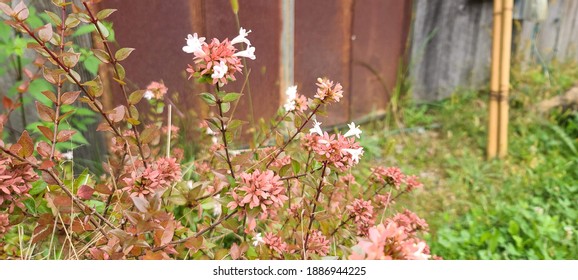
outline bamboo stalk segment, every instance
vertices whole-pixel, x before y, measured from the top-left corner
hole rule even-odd
[[[502,25],[503,26],[502,33],[502,41],[500,76],[500,85],[501,97],[499,101],[499,117],[498,150],[498,155],[501,159],[507,155],[508,147],[508,130],[509,110],[508,95],[509,97],[510,75],[511,48],[512,36],[512,22],[513,0],[504,0],[503,6]]]
[[[499,106],[498,102],[500,94],[500,68],[501,54],[500,56],[501,48],[502,14],[502,4],[503,0],[494,0],[493,15],[492,47],[491,73],[490,86],[490,98],[488,124],[487,158],[490,159],[496,157],[498,149],[498,124]]]

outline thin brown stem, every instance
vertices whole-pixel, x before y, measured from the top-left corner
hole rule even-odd
[[[229,152],[228,142],[226,138],[226,126],[223,120],[224,116],[224,111],[223,113],[222,106],[223,102],[222,101],[218,96],[218,94],[215,94],[217,107],[218,107],[219,116],[220,116],[219,120],[221,125],[220,130],[224,147],[226,159],[231,175],[234,179],[236,178],[230,157]],[[218,85],[216,87],[217,93],[219,92],[219,88]]]
[[[327,161],[323,163],[321,178],[316,192],[315,199],[313,203],[313,207],[311,213],[310,211],[309,219],[309,223],[307,229],[307,231],[304,243],[303,254],[304,261],[307,257],[307,253],[308,243],[312,225],[314,220],[315,220],[315,211],[316,211],[319,198],[322,191],[327,165]]]
[[[290,176],[280,178],[280,180],[287,180],[294,179],[306,176],[310,174],[312,174],[317,171],[323,168],[324,167],[320,167],[308,172],[304,173]]]
[[[173,241],[167,244],[157,247],[153,248],[152,251],[155,252],[163,249],[170,245],[175,245],[179,244],[184,243],[193,238],[197,238],[201,236],[207,232],[214,229],[215,227],[219,225],[226,220],[230,218],[235,214],[236,214],[238,210],[234,210],[234,211],[223,217],[208,227],[203,229],[195,234],[195,235],[185,238]]]
[[[301,125],[297,130],[282,147],[278,149],[274,156],[269,161],[266,166],[268,168],[275,160],[284,150],[291,142],[303,129],[320,107],[322,103],[319,103],[314,109],[304,122]]]
[[[353,217],[351,214],[347,219],[342,221],[330,234],[331,237],[333,237],[339,230],[340,229],[352,219]]]
[[[96,101],[95,97],[89,94],[86,88],[81,84],[79,80],[74,77],[71,73],[71,69],[65,66],[61,60],[57,57],[55,53],[50,50],[45,44],[45,43],[38,38],[23,22],[20,22],[20,27],[26,31],[28,35],[37,42],[49,55],[59,68],[67,73],[70,78],[81,90],[86,96],[94,105],[94,106],[111,128],[115,135],[122,137],[121,133],[104,111],[104,109]]]
[[[38,165],[12,152],[4,147],[0,147],[0,150],[6,154],[20,161],[28,164],[38,171],[44,172],[50,176],[63,191],[68,196],[71,198],[74,204],[79,207],[84,214],[89,215],[91,222],[94,226],[98,228],[99,224],[90,217],[92,215],[94,215],[104,222],[105,224],[114,229],[116,227],[102,215],[96,211],[96,209],[86,204],[81,200],[74,195],[64,184],[51,168],[42,168]],[[101,233],[106,236],[105,232],[101,228]],[[86,211],[90,210],[88,214]]]
[[[56,106],[55,111],[54,125],[53,132],[53,136],[51,140],[51,152],[49,158],[51,160],[53,159],[56,148],[57,139],[60,114],[61,102],[61,97],[63,84],[62,75],[58,75],[57,88],[57,97],[55,105]],[[59,45],[60,55],[64,52],[65,34],[66,27],[65,23],[66,15],[66,6],[62,6],[61,10],[60,43]]]
[[[94,26],[98,34],[101,39],[110,59],[112,65],[116,76],[119,80],[121,79],[119,73],[117,66],[118,62],[107,41],[99,25],[97,24],[98,20],[93,14],[90,9],[87,2],[83,2],[87,12],[91,20],[91,22]],[[134,133],[137,146],[145,167],[147,166],[144,155],[142,145],[140,138],[140,134],[136,126],[137,125],[130,125]],[[124,83],[118,82],[119,85],[123,94],[123,96],[127,105],[130,105],[128,98],[128,94]],[[133,118],[132,110],[127,110],[129,118]]]
[[[280,116],[282,117],[277,119],[276,118],[274,126],[271,129],[267,134],[263,140],[255,147],[255,150],[259,149],[271,136],[286,117],[289,113],[289,111],[287,111],[284,115]]]
[[[309,168],[310,164],[311,154],[312,156],[312,152],[311,149],[308,153],[308,156],[306,161],[305,170],[307,172]]]

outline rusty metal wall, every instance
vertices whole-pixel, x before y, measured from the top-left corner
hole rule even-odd
[[[247,60],[251,72],[249,82],[254,108],[255,118],[268,117],[274,114],[281,102],[285,88],[281,69],[288,69],[284,63],[292,62],[294,82],[299,86],[299,92],[310,97],[314,95],[316,77],[327,77],[344,85],[345,97],[339,104],[330,107],[327,123],[341,123],[384,108],[388,101],[389,93],[395,84],[397,70],[403,57],[411,16],[411,1],[381,0],[345,0],[341,1],[325,0],[251,0],[240,2],[239,18],[242,26],[253,31],[249,37],[256,48],[257,61]],[[124,64],[129,78],[136,86],[144,87],[151,81],[163,79],[170,91],[177,91],[181,94],[178,105],[182,111],[198,109],[199,99],[195,94],[207,89],[187,81],[184,70],[192,58],[181,51],[187,34],[196,32],[205,37],[232,38],[239,32],[228,0],[105,0],[100,3],[102,8],[115,8],[120,10],[111,17],[120,46],[133,47],[137,49]],[[281,51],[285,45],[282,35],[283,20],[292,20],[294,60],[282,59]],[[236,112],[236,116],[246,120],[250,119],[248,89]],[[229,91],[239,91],[244,79],[239,76],[239,82],[227,86]],[[294,4],[292,13],[284,11],[288,3]],[[293,13],[294,19],[282,18]]]

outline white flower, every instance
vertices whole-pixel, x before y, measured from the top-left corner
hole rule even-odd
[[[228,71],[228,68],[225,62],[221,60],[219,64],[215,64],[212,69],[213,69],[213,73],[210,78],[217,79],[223,78]]]
[[[253,246],[257,246],[261,244],[264,244],[264,241],[261,235],[261,233],[257,233],[257,235],[256,236],[252,238],[253,242]]]
[[[358,138],[360,138],[360,134],[363,132],[359,129],[359,126],[356,126],[354,122],[350,123],[352,124],[348,124],[349,128],[349,131],[343,136],[346,137],[355,136]]]
[[[154,93],[152,91],[148,90],[144,93],[143,97],[148,100],[152,99],[154,97]]]
[[[248,48],[246,50],[238,52],[234,54],[233,55],[233,56],[250,58],[250,59],[255,60],[256,58],[254,54],[255,50],[255,47],[251,46],[248,46]]]
[[[64,159],[69,160],[73,160],[73,151],[69,151],[65,153],[63,153],[61,154]]]
[[[297,96],[297,86],[292,86],[288,87],[285,93],[287,97],[286,102],[284,105],[285,110],[288,112],[294,111],[296,108],[296,104],[295,100]]]
[[[363,154],[363,148],[360,148],[356,149],[344,149],[342,150],[348,153],[352,156],[352,159],[356,165],[359,161],[359,157]]]
[[[193,189],[193,181],[187,181],[186,186],[189,190]]]
[[[285,110],[288,112],[294,111],[296,108],[295,100],[287,100],[285,104],[284,105]]]
[[[192,34],[194,35],[189,34],[187,38],[185,38],[187,42],[187,46],[183,46],[182,50],[187,53],[193,53],[197,56],[201,56],[205,55],[205,52],[204,52],[202,47],[204,43],[205,39],[205,37],[198,37],[197,33]]]
[[[323,132],[320,127],[321,123],[322,124],[321,122],[317,122],[317,120],[314,120],[314,127],[310,129],[310,134],[316,133],[321,136],[323,136]]]
[[[297,95],[297,87],[296,85],[294,86],[289,86],[286,90],[285,94],[286,94],[288,100],[292,100],[296,99]]]
[[[247,44],[247,45],[251,45],[250,41],[246,38],[247,36],[251,31],[252,30],[247,31],[243,28],[241,27],[239,31],[239,35],[232,40],[231,39],[231,44],[235,44],[243,42]]]

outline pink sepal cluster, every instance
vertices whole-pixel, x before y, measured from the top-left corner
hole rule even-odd
[[[329,251],[329,245],[330,241],[323,235],[321,231],[317,230],[312,230],[309,236],[307,246],[307,254],[312,254],[312,253],[316,254],[320,256],[326,256]]]
[[[355,140],[355,138],[347,138],[340,134],[333,134],[329,135],[326,131],[323,135],[313,134],[307,134],[302,139],[301,145],[308,151],[314,152],[316,159],[320,162],[326,162],[339,171],[343,172],[349,169],[358,163],[359,158],[355,158],[352,153],[347,151],[360,150],[361,146]]]
[[[357,227],[357,235],[363,236],[367,236],[369,228],[374,224],[375,220],[373,208],[371,201],[367,201],[362,199],[356,199],[350,204],[346,208],[350,213],[351,217],[352,216]]]
[[[147,87],[143,97],[149,100],[154,98],[155,99],[162,100],[168,91],[168,89],[164,84],[163,82],[159,82],[153,81]]]
[[[280,236],[272,233],[266,233],[264,238],[263,239],[264,243],[270,248],[280,254],[286,253],[288,250],[288,246],[286,242],[284,242]]]
[[[425,242],[417,237],[415,229],[420,227],[412,224],[400,224],[396,221],[403,219],[390,219],[379,225],[369,228],[368,237],[358,237],[358,244],[352,248],[352,253],[349,257],[350,260],[427,260],[431,258],[429,254],[429,248]],[[403,218],[404,222],[409,221]]]
[[[142,166],[130,172],[129,176],[123,179],[126,186],[124,190],[129,191],[132,196],[138,196],[143,197],[154,193],[169,186],[173,183],[181,179],[182,172],[179,163],[177,163],[175,158],[160,158],[155,162],[150,164],[145,168]]]
[[[401,184],[406,184],[407,187],[405,191],[409,192],[415,189],[423,187],[423,184],[419,182],[417,176],[413,175],[406,175],[402,172],[400,168],[396,167],[387,167],[379,166],[371,169],[373,175],[371,179],[372,181],[383,184],[387,183],[393,185],[399,191]]]
[[[239,212],[239,217],[247,216],[248,220],[248,227],[249,231],[253,230],[256,224],[256,214],[248,214],[247,209],[260,208],[260,219],[264,219],[270,216],[274,216],[274,212],[283,207],[285,201],[287,201],[286,190],[279,176],[270,170],[264,171],[257,170],[252,173],[241,173],[240,176],[241,181],[239,185],[233,189],[230,193],[233,199],[227,206],[231,210],[239,208],[245,208]]]
[[[314,97],[326,103],[333,102],[339,102],[343,95],[343,88],[340,83],[336,83],[334,87],[334,82],[329,80],[325,78],[318,78],[316,84],[318,87],[317,91]]]

